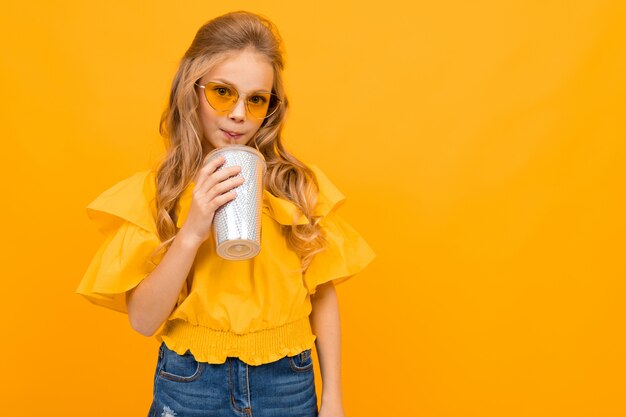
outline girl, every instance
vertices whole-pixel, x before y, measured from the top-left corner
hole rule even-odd
[[[166,142],[166,154],[157,169],[139,172],[108,189],[87,206],[87,213],[106,237],[76,291],[92,302],[127,314],[133,330],[160,341],[150,416],[208,416],[343,417],[340,377],[340,326],[335,286],[362,270],[376,256],[366,242],[335,211],[345,198],[317,166],[301,162],[284,148],[281,133],[289,103],[282,82],[283,61],[280,36],[272,23],[262,16],[242,11],[219,16],[201,27],[181,61],[173,81],[168,105],[162,116],[160,130]],[[261,252],[255,258],[237,261],[225,260],[217,255],[211,229],[215,211],[236,197],[237,187],[243,183],[239,167],[218,169],[225,160],[205,158],[211,150],[233,143],[255,147],[264,157],[268,168],[264,177]],[[315,342],[323,382],[321,406],[318,413],[311,351]]]

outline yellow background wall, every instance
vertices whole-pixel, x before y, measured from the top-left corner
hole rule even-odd
[[[379,255],[365,272],[338,287],[342,319],[344,400],[347,416],[503,417],[526,416],[626,416],[625,264],[626,66],[625,2],[619,1],[526,1],[346,2],[170,1],[116,2],[35,2],[6,5],[0,19],[2,110],[2,296],[2,407],[4,415],[145,416],[150,405],[158,344],[132,331],[125,315],[94,306],[73,292],[102,238],[86,216],[85,206],[104,189],[154,162],[163,150],[157,127],[177,63],[202,23],[229,10],[246,9],[266,15],[278,25],[287,47],[287,90],[293,104],[286,131],[287,144],[294,154],[321,167],[349,198],[343,212]],[[319,395],[321,387],[319,368],[315,367]]]

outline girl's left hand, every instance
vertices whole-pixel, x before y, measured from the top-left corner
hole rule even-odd
[[[320,410],[319,409],[318,417],[345,417],[343,407],[341,402],[333,402],[329,403],[322,403]]]

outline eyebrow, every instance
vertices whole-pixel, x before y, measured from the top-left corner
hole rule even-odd
[[[215,81],[218,81],[232,86],[239,90],[239,88],[233,83],[225,79],[221,78],[216,78]],[[269,89],[260,88],[258,89],[253,90],[253,92],[271,92],[271,88]]]

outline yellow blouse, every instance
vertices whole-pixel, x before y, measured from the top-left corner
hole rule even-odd
[[[316,175],[321,190],[313,215],[322,216],[320,224],[325,230],[329,248],[315,255],[304,275],[299,271],[300,259],[288,246],[280,229],[298,217],[298,224],[309,224],[308,220],[293,203],[263,190],[261,250],[255,258],[236,261],[226,260],[218,256],[212,235],[201,245],[175,308],[154,336],[159,342],[164,341],[169,348],[182,355],[189,349],[197,360],[214,364],[224,363],[227,356],[234,356],[251,365],[258,365],[275,361],[287,355],[292,356],[312,347],[316,337],[312,332],[309,321],[311,309],[310,295],[314,294],[318,285],[332,280],[336,286],[365,268],[376,256],[364,239],[336,212],[346,198],[317,166],[309,165]],[[87,214],[106,237],[89,266],[76,291],[95,304],[126,313],[125,293],[139,284],[156,266],[148,261],[150,254],[160,243],[156,230],[154,197],[156,192],[155,171],[146,169],[122,180],[101,194],[87,206]],[[184,224],[191,202],[194,183],[192,181],[180,197],[176,210],[178,229]]]

